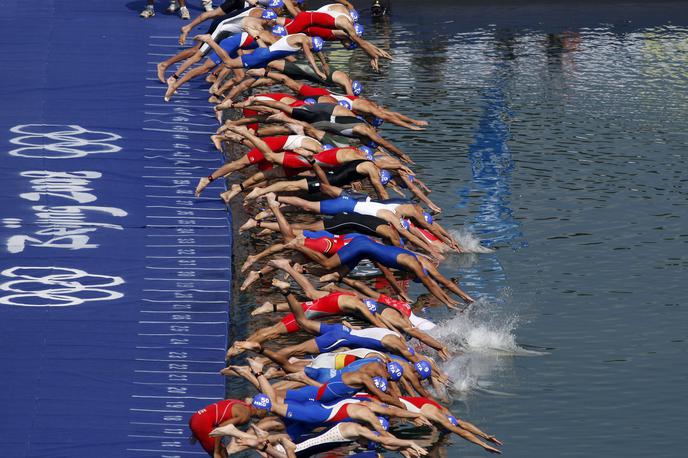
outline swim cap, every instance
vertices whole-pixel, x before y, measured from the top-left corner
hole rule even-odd
[[[377,416],[378,419],[382,428],[386,431],[387,431],[389,427],[389,423],[388,419],[382,416]]]
[[[389,375],[390,380],[394,381],[398,381],[402,377],[404,369],[399,363],[393,361],[388,363],[387,364],[387,371]]]
[[[305,100],[304,98],[304,103],[309,105],[314,104],[317,102],[316,99],[312,98],[306,98]]]
[[[286,29],[282,26],[280,25],[276,25],[272,28],[271,32],[275,35],[282,36],[286,36],[288,33]]]
[[[415,367],[416,371],[422,380],[426,379],[431,375],[432,371],[431,365],[426,361],[425,360],[421,360],[421,361],[415,363],[414,367]]]
[[[338,101],[338,104],[350,110],[352,109],[352,107],[351,103],[347,100],[342,100]]]
[[[381,183],[384,187],[389,182],[392,177],[391,173],[387,170],[381,170],[380,173],[380,179]]]
[[[407,345],[407,349],[411,355],[415,355],[415,351],[412,347],[408,346]]]
[[[383,119],[378,117],[374,117],[371,122],[371,123],[374,127],[378,127],[385,123]]]
[[[328,144],[323,144],[323,150],[327,150],[334,149],[335,147],[334,145]]]
[[[358,22],[359,18],[359,13],[354,9],[348,10],[351,17],[354,22]]]
[[[406,230],[410,230],[411,227],[410,222],[409,220],[405,218],[401,218],[400,221],[401,226]]]
[[[366,146],[360,146],[359,149],[360,150],[366,154],[366,158],[367,160],[374,161],[374,150]]]
[[[356,80],[355,79],[352,83],[352,90],[353,94],[357,96],[361,94],[363,90],[363,85],[360,81]]]
[[[434,220],[433,219],[432,215],[426,212],[423,212],[423,216],[425,220],[428,224],[432,225]]]
[[[364,27],[360,24],[356,23],[354,26],[354,28],[356,35],[360,37],[363,35],[364,31]]]
[[[273,10],[269,9],[265,9],[262,14],[261,17],[262,19],[271,20],[276,19],[277,17],[277,15]]]
[[[312,49],[314,52],[318,52],[322,50],[324,43],[323,39],[319,37],[312,37],[311,46],[312,44]]]
[[[269,0],[267,6],[271,8],[276,8],[274,9],[280,8],[284,6],[284,4],[283,0]]]
[[[256,409],[270,411],[271,407],[271,401],[269,397],[263,393],[259,393],[253,397],[252,404]]]
[[[343,46],[348,50],[353,50],[358,48],[358,44],[354,42],[343,42]]]
[[[363,301],[371,313],[376,313],[377,311],[377,302],[371,299],[364,299]]]
[[[456,418],[452,415],[448,415],[447,418],[452,425],[457,426],[458,426],[458,422]]]
[[[379,145],[375,142],[371,140],[366,143],[366,146],[368,146],[374,149],[376,149]]]
[[[387,380],[382,377],[378,376],[374,376],[373,379],[375,386],[379,389],[384,392],[387,392],[388,387]]]

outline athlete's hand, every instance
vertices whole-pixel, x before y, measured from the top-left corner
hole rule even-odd
[[[371,58],[370,62],[371,68],[375,71],[373,72],[379,73],[379,67],[378,58],[376,57],[372,58]]]
[[[438,354],[443,361],[447,361],[450,357],[451,356],[447,348],[445,346],[438,351]]]
[[[488,445],[484,445],[483,448],[490,453],[501,454],[501,451]]]
[[[432,426],[432,423],[424,417],[423,416],[419,416],[411,420],[414,425],[419,426]]]

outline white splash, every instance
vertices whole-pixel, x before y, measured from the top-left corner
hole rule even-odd
[[[443,364],[443,369],[453,381],[452,391],[456,400],[473,391],[487,392],[496,395],[507,395],[509,394],[491,390],[496,375],[508,372],[514,356],[535,356],[544,354],[521,347],[517,342],[515,332],[520,319],[517,314],[505,310],[503,306],[483,300],[479,300],[463,313],[458,313],[440,324],[431,332],[434,337],[444,343],[455,356]]]
[[[493,249],[481,245],[481,240],[468,230],[464,228],[458,230],[454,229],[449,231],[451,235],[467,253],[490,253],[494,251]]]

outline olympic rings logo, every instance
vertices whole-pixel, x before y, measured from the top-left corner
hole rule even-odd
[[[92,301],[113,300],[121,298],[124,294],[105,288],[119,285],[125,283],[121,277],[91,274],[79,269],[63,267],[18,267],[10,268],[0,272],[0,275],[13,279],[0,285],[0,290],[14,293],[0,297],[0,304],[24,307],[64,307],[78,305]]]
[[[89,130],[77,125],[41,124],[27,124],[13,127],[10,131],[21,136],[10,139],[10,143],[22,146],[9,151],[9,155],[29,158],[66,159],[83,157],[90,154],[115,153],[120,151],[121,147],[108,143],[121,139],[121,136],[107,132]]]

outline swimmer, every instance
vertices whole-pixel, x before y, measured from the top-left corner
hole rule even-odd
[[[276,114],[267,119],[277,122],[290,123],[314,129],[322,132],[321,136],[327,132],[348,137],[359,137],[377,143],[407,163],[413,163],[410,158],[392,143],[379,135],[373,127],[364,120],[360,119],[350,110],[338,104],[313,104],[295,108],[288,105],[273,101],[260,100],[255,102],[253,109],[257,110],[270,111]],[[315,138],[319,136],[310,135]]]
[[[265,67],[270,61],[293,55],[301,51],[316,73],[322,77],[326,76],[318,67],[314,59],[313,52],[319,52],[322,48],[322,39],[318,38],[311,38],[304,34],[296,34],[294,35],[284,35],[277,39],[269,39],[270,46],[256,48],[253,52],[224,61],[223,64],[226,68],[232,69],[255,68]],[[165,100],[169,101],[172,96],[179,86],[176,80],[167,87],[168,89],[165,94]],[[219,53],[221,48],[209,37],[204,37],[203,41],[211,46],[213,50]],[[272,29],[277,33],[283,33],[283,29]],[[268,35],[261,34],[261,38]]]
[[[265,411],[257,409],[251,405],[239,400],[233,399],[219,401],[209,405],[193,414],[189,421],[189,425],[194,438],[198,441],[205,451],[212,456],[217,456],[222,447],[221,441],[209,436],[209,433],[215,428],[220,426],[233,425],[237,426],[246,424],[254,417],[261,418],[265,417]]]

